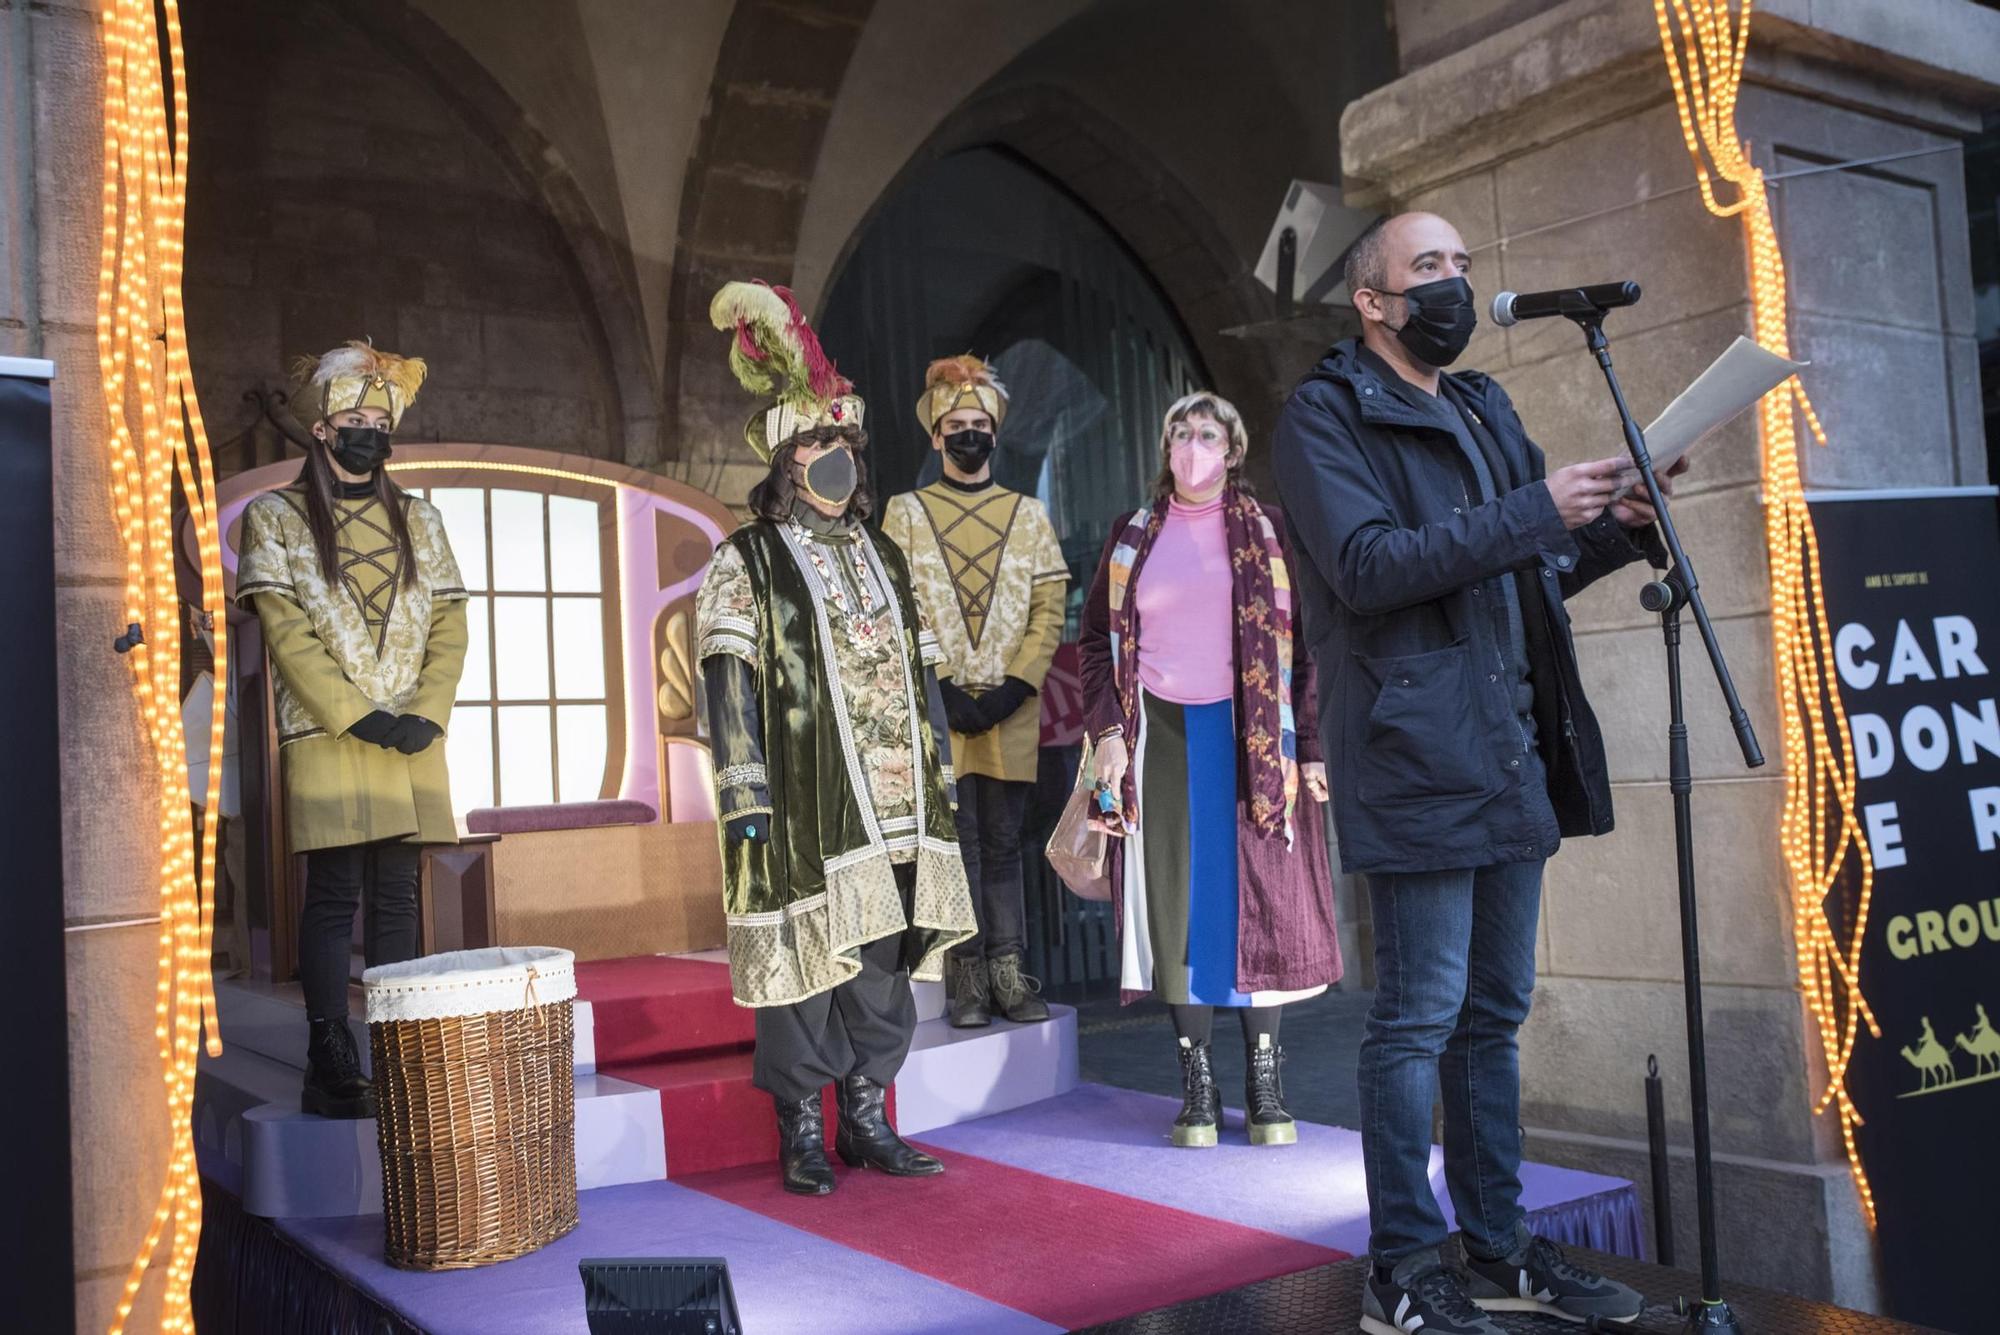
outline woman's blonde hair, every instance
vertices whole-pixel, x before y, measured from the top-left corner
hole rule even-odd
[[[1176,487],[1170,464],[1170,435],[1175,426],[1195,416],[1208,417],[1223,427],[1229,436],[1227,486],[1242,491],[1250,490],[1242,474],[1248,451],[1248,436],[1241,415],[1232,403],[1212,391],[1198,390],[1181,397],[1168,409],[1163,422],[1159,448],[1161,465],[1153,487],[1153,497],[1156,502],[1165,502],[1173,496]]]

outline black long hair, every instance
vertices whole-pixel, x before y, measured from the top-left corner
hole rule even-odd
[[[783,522],[791,517],[798,494],[798,487],[793,475],[793,465],[799,448],[808,443],[827,443],[837,438],[849,446],[855,456],[856,484],[844,516],[860,523],[873,515],[875,502],[865,450],[868,440],[867,433],[859,426],[845,425],[838,427],[820,427],[796,433],[774,451],[766,477],[752,488],[748,498],[750,507],[757,516],[770,522]]]
[[[335,493],[336,483],[326,443],[313,436],[299,481],[304,494],[305,514],[321,573],[329,588],[339,588],[341,579],[338,555]],[[406,588],[414,587],[417,579],[417,563],[406,515],[407,494],[391,480],[385,467],[378,465],[371,476],[375,495],[385,511],[400,560],[401,584]]]

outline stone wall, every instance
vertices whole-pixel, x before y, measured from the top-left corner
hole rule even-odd
[[[445,97],[429,76],[324,0],[283,6],[226,0],[189,8],[186,18],[192,105],[187,300],[192,358],[212,436],[220,442],[238,434],[254,415],[244,391],[277,383],[291,360],[365,335],[391,351],[426,357],[432,379],[401,430],[411,438],[504,442],[617,458],[626,456],[620,398],[575,261],[544,202]]]

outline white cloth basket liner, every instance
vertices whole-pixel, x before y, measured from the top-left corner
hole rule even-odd
[[[530,1008],[573,999],[577,995],[573,952],[560,948],[516,946],[449,952],[367,969],[363,976],[367,1023],[463,1017]]]

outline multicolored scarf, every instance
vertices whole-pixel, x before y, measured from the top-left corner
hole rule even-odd
[[[1237,713],[1240,722],[1245,794],[1253,824],[1261,835],[1291,838],[1291,816],[1297,801],[1298,773],[1293,705],[1293,598],[1289,568],[1274,524],[1257,501],[1231,487],[1224,495],[1226,535],[1231,558],[1238,672]],[[1124,652],[1124,646],[1138,644],[1137,602],[1130,595],[1164,523],[1168,508],[1156,503],[1138,510],[1128,521],[1111,552],[1109,573],[1110,642],[1115,684],[1128,738],[1137,739],[1139,718],[1138,654]],[[1128,772],[1124,797],[1129,810],[1137,810],[1136,777]]]

